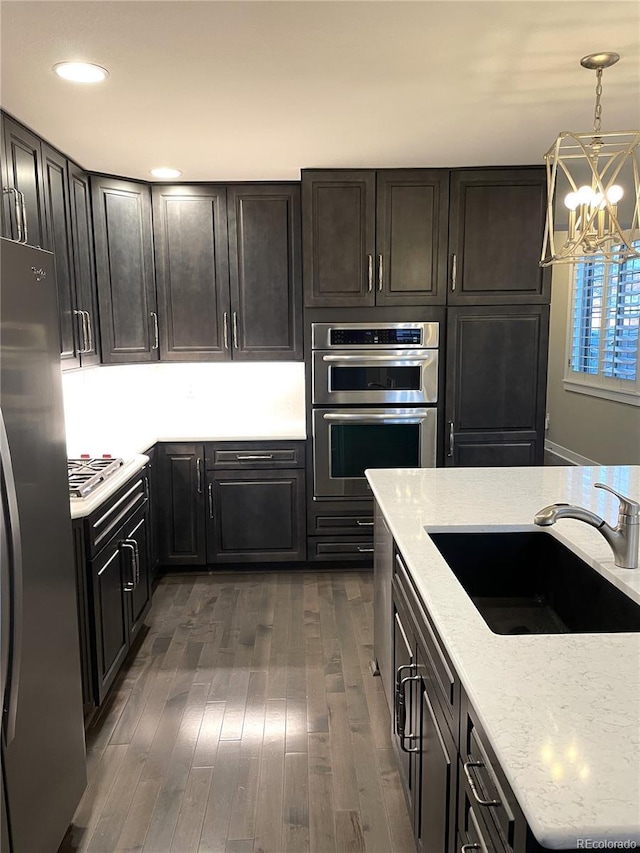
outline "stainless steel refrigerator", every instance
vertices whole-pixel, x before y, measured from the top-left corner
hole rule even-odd
[[[54,264],[52,253],[0,239],[0,389],[1,511],[0,515],[1,607],[0,613],[2,681],[2,853],[56,853],[86,785],[86,771],[75,580],[68,492]]]

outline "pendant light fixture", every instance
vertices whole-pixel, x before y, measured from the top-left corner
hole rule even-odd
[[[555,264],[573,263],[597,254],[615,263],[622,263],[631,258],[640,257],[640,250],[632,245],[640,238],[640,130],[601,132],[602,107],[601,103],[603,70],[617,63],[620,57],[617,53],[603,52],[583,57],[580,62],[583,67],[596,72],[596,94],[593,132],[561,132],[545,156],[547,176],[547,212],[544,241],[540,266],[545,267]]]

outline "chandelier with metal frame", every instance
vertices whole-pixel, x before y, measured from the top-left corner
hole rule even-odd
[[[583,67],[596,71],[596,95],[593,131],[581,133],[561,132],[545,156],[547,179],[547,212],[544,241],[540,266],[572,263],[597,254],[617,264],[632,258],[640,257],[640,251],[632,245],[640,238],[640,130],[601,132],[602,71],[619,61],[619,55],[610,51],[584,56],[580,61]],[[555,200],[564,193],[565,218],[561,214],[562,208]],[[566,240],[559,245],[564,236],[566,230]]]

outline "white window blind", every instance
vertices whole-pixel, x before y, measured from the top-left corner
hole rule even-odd
[[[640,327],[640,258],[633,258],[621,264],[607,263],[601,255],[576,264],[574,272],[573,296],[570,320],[569,355],[568,372],[564,380],[590,387],[633,395],[640,394],[638,347]],[[633,246],[640,246],[639,240]]]

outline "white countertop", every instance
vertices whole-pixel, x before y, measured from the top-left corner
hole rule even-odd
[[[434,621],[534,835],[542,845],[552,849],[579,847],[578,839],[640,843],[640,634],[587,634],[500,636],[490,630],[424,530],[462,527],[540,530],[531,523],[536,512],[547,504],[562,501],[588,507],[615,525],[618,500],[592,484],[603,481],[636,500],[640,500],[640,466],[598,467],[549,467],[542,468],[436,469],[373,470],[366,475],[420,593]],[[610,548],[600,533],[585,523],[574,520],[562,520],[546,530],[566,544],[613,583],[640,603],[640,571],[615,568]]]
[[[136,454],[126,460],[124,464],[91,494],[85,498],[70,498],[71,519],[84,518],[96,509],[125,483],[147,464],[149,457],[141,454]]]

